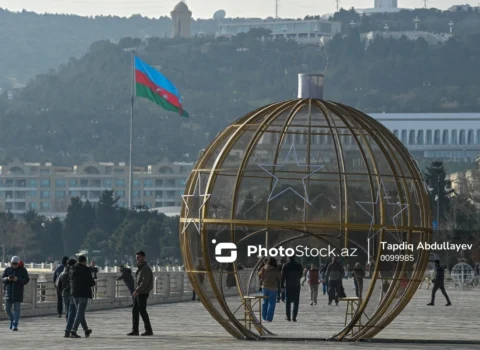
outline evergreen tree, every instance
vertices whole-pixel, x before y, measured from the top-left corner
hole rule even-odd
[[[83,206],[81,201],[79,197],[71,198],[71,202],[67,210],[67,215],[64,224],[63,236],[64,250],[64,255],[72,255],[76,253],[83,243],[85,239],[87,233],[85,229],[85,223],[84,219]]]
[[[109,236],[114,232],[118,225],[120,221],[119,222],[118,210],[119,208],[117,203],[120,197],[114,198],[114,192],[111,190],[106,190],[101,193],[98,205],[96,207],[96,219],[97,223],[96,227],[101,230],[102,230]]]

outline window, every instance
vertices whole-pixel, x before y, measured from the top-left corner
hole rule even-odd
[[[71,191],[70,193],[71,197],[79,197],[79,191]]]
[[[448,130],[444,130],[443,132],[442,143],[444,145],[448,145],[449,143],[449,135]]]
[[[151,191],[144,191],[144,196],[152,196],[153,194],[153,192]]]
[[[399,135],[399,131],[398,130],[394,130],[393,132],[395,137],[399,138],[398,137]]]
[[[432,130],[427,130],[427,134],[426,139],[427,137],[426,143],[427,145],[431,145],[432,143]]]
[[[40,180],[40,186],[45,188],[46,187],[50,187],[50,180],[48,179],[44,179]]]
[[[440,145],[440,130],[435,130],[434,135],[434,144],[436,145]]]
[[[466,143],[466,139],[465,130],[460,130],[459,139],[459,144],[461,145],[465,145]]]
[[[468,130],[467,139],[467,144],[469,145],[473,145],[474,143],[474,131],[472,130]]]
[[[135,187],[139,187],[140,185],[140,181],[138,180],[133,180],[133,186]]]
[[[28,191],[27,194],[28,197],[35,197],[37,196],[37,192],[35,191]]]
[[[140,196],[140,191],[136,190],[134,191],[133,192],[133,197],[135,198],[139,198]]]
[[[40,194],[40,198],[44,199],[48,199],[50,196],[50,192],[48,191],[41,191]]]
[[[41,209],[44,210],[49,210],[50,208],[50,202],[41,202]]]
[[[145,179],[144,182],[144,187],[153,187],[153,180],[151,179]]]
[[[65,187],[66,183],[67,182],[63,179],[58,179],[56,180],[55,181],[55,187],[57,187],[61,188]]]
[[[75,179],[70,179],[69,182],[69,186],[72,187],[76,187],[77,185],[77,180]]]
[[[104,179],[103,182],[103,186],[106,187],[112,187],[113,181],[110,179]]]
[[[402,130],[401,137],[401,139],[402,143],[406,144],[407,142],[407,130]]]
[[[37,203],[35,202],[30,202],[28,206],[30,210],[31,209],[35,209],[33,210],[37,209]]]
[[[117,197],[118,196],[119,196],[123,198],[125,197],[125,191],[123,190],[118,190],[120,191],[115,191]]]
[[[417,145],[423,145],[424,143],[424,132],[423,130],[419,130],[417,134]]]
[[[55,197],[58,198],[64,198],[65,196],[65,191],[55,191]]]
[[[125,185],[125,180],[123,179],[115,179],[115,186],[118,187],[124,187]]]
[[[415,130],[410,130],[409,135],[409,143],[410,145],[414,145],[415,143]]]
[[[186,182],[186,179],[181,179],[179,180],[178,181],[178,185],[182,187],[185,186]]]
[[[458,144],[457,143],[457,130],[452,130],[451,144],[454,145]]]
[[[28,183],[29,187],[36,187],[37,185],[37,180],[33,179],[29,179]]]

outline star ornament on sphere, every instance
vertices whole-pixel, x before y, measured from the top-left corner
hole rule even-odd
[[[399,202],[390,202],[390,197],[382,180],[380,183],[377,193],[375,202],[370,202],[356,201],[356,204],[366,213],[370,216],[371,220],[369,231],[368,240],[374,237],[381,232],[382,229],[385,229],[395,239],[401,244],[401,238],[398,231],[396,220],[401,213],[408,208],[408,204],[402,204]],[[392,221],[395,228],[395,233],[385,227],[381,227],[377,232],[373,232],[374,219],[374,215],[368,210],[363,206],[366,205],[370,206],[374,205],[378,205],[380,199],[382,188],[384,193],[384,197],[387,201],[387,205],[392,205],[399,206],[399,211],[392,217]]]
[[[201,190],[200,175],[199,175],[195,186],[193,194],[186,195],[182,195],[182,199],[185,206],[185,217],[186,219],[182,233],[183,235],[191,223],[194,225],[196,229],[198,234],[200,235],[202,222],[201,217],[201,212],[203,208],[206,204],[210,198],[211,194],[201,194]],[[188,197],[199,198],[203,198],[199,207],[198,212],[198,218],[189,218],[190,210],[188,203]]]
[[[269,202],[280,196],[286,192],[291,191],[311,206],[311,203],[308,195],[307,186],[307,179],[325,167],[325,165],[304,164],[300,164],[298,158],[294,143],[292,143],[288,152],[282,164],[257,164],[260,168],[271,176],[274,180],[273,184],[272,189],[267,200]],[[294,189],[290,186],[277,193],[275,193],[278,183],[280,179],[273,173],[274,169],[270,171],[265,168],[270,167],[274,168],[279,167],[284,167],[289,158],[291,153],[293,154],[296,166],[305,168],[306,167],[313,168],[313,171],[310,171],[307,175],[302,177],[301,179],[303,187],[304,193],[303,195],[299,193]]]

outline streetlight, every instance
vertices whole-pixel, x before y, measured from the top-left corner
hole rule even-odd
[[[434,230],[438,233],[439,232],[440,222],[440,178],[437,173],[437,179],[436,186],[434,187],[428,187],[429,192],[431,193],[436,189],[437,194],[436,194],[434,199],[436,202],[436,230]],[[454,189],[453,189],[447,185],[444,188],[446,195],[448,195],[454,192]]]
[[[415,25],[415,29],[417,32],[418,28],[418,22],[420,22],[420,19],[417,17],[415,17],[413,21],[414,21]]]
[[[384,29],[387,33],[388,32],[389,28],[388,24],[385,24]]]
[[[351,19],[350,25],[352,29],[356,26],[356,23],[352,20]]]
[[[453,29],[454,23],[451,19],[450,22],[448,24],[450,28],[450,32],[451,36],[453,33]]]

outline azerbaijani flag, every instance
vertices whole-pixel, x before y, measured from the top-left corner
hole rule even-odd
[[[164,76],[159,72],[135,56],[135,72],[136,92],[136,96],[147,98],[169,111],[177,112],[184,117],[189,117],[188,113],[183,109],[179,92],[175,86]]]

